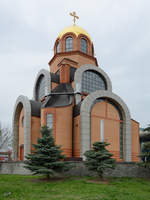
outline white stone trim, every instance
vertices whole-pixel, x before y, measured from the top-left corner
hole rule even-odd
[[[48,70],[42,69],[38,72],[38,73],[36,77],[35,84],[34,82],[33,96],[33,100],[37,101],[35,100],[37,100],[36,97],[36,89],[38,81],[41,75],[43,75],[45,78],[45,85],[46,83],[45,87],[46,91],[45,92],[46,94],[44,95],[46,95],[51,92],[51,79],[50,72]]]
[[[13,159],[16,160],[18,159],[19,137],[19,119],[20,113],[23,107],[24,109],[24,159],[27,154],[31,153],[31,105],[29,99],[25,96],[22,95],[18,97],[15,104],[13,116],[13,123],[12,121],[13,129]]]
[[[81,91],[82,76],[83,72],[88,71],[86,70],[91,70],[95,71],[104,77],[105,81],[106,81],[107,89],[108,91],[112,91],[112,84],[110,79],[108,75],[100,68],[96,66],[90,64],[87,64],[83,65],[79,68],[76,70],[74,79],[75,85],[75,91],[82,92],[77,90],[80,90],[78,89],[79,87]],[[76,97],[76,104],[78,104],[81,100],[81,95],[77,94]]]
[[[89,150],[91,145],[91,125],[90,116],[93,103],[97,98],[105,98],[103,97],[109,98],[117,104],[122,113],[123,117],[123,124],[124,148],[124,156],[123,156],[125,161],[131,161],[131,120],[130,113],[127,106],[121,98],[115,94],[110,91],[106,91],[102,90],[103,91],[97,91],[90,94],[84,99],[81,105],[80,112],[80,156],[84,158],[83,154],[84,156],[85,151]]]

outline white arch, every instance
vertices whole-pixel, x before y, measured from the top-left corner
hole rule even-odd
[[[75,91],[77,91],[81,92],[82,76],[83,72],[88,71],[86,70],[91,70],[95,71],[103,76],[106,82],[107,88],[108,91],[112,91],[112,84],[110,79],[106,73],[100,68],[90,64],[86,64],[84,65],[83,65],[79,68],[76,70],[74,79],[75,83]],[[78,93],[76,96],[76,104],[80,102],[81,101],[81,97]]]
[[[48,70],[42,69],[38,72],[38,73],[36,77],[36,78],[33,91],[33,100],[37,100],[36,97],[36,90],[38,81],[41,75],[43,75],[45,78],[45,95],[50,93],[51,91],[51,79],[50,72]]]
[[[19,119],[20,113],[23,107],[24,109],[24,159],[27,154],[31,153],[31,105],[29,99],[25,96],[22,95],[18,97],[15,104],[13,116],[13,123],[12,121],[13,129],[13,156],[14,160],[17,160],[18,158],[18,154],[19,136]]]
[[[101,98],[104,97],[109,98],[116,102],[122,113],[123,117],[123,130],[124,142],[123,140],[124,149],[123,156],[125,161],[131,161],[131,120],[130,113],[127,106],[120,97],[113,93],[109,91],[103,91],[97,91],[92,93],[86,97],[83,101],[81,105],[80,112],[80,156],[83,157],[84,152],[90,149],[90,143],[91,139],[90,135],[91,133],[90,125],[91,127],[90,118],[91,111],[93,104],[93,103],[97,98]]]

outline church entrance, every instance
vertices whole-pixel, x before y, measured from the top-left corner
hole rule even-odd
[[[92,148],[92,144],[97,141],[104,141],[110,144],[108,147],[108,150],[111,151],[111,152],[118,161],[122,159],[123,157],[123,121],[122,114],[120,110],[117,105],[111,100],[106,98],[102,98],[96,100],[91,112],[91,146]]]
[[[24,159],[24,145],[21,145],[20,148],[20,161],[23,161]]]

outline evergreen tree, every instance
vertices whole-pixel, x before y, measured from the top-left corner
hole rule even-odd
[[[148,124],[148,125],[144,130],[144,132],[147,131],[149,132],[150,130],[150,124]]]
[[[146,168],[149,168],[150,170],[150,142],[145,142],[143,145],[141,153],[139,157],[141,158],[143,162],[139,164]]]
[[[84,154],[86,158],[85,164],[89,170],[97,172],[98,176],[102,179],[103,179],[104,170],[107,168],[115,168],[115,159],[111,158],[113,154],[110,153],[105,147],[109,145],[108,143],[104,142],[95,142],[93,145],[93,149],[90,150],[85,152],[85,154]]]
[[[59,146],[56,145],[54,139],[52,135],[52,131],[46,126],[43,126],[41,129],[41,138],[38,138],[37,142],[38,143],[33,145],[34,149],[33,153],[29,154],[26,156],[26,160],[24,161],[25,165],[24,167],[32,171],[34,175],[35,174],[43,174],[47,176],[47,178],[50,178],[50,175],[54,175],[55,172],[59,172],[63,170],[63,169],[67,169],[67,166],[65,162],[64,161],[65,156],[63,154],[62,156],[62,151]]]

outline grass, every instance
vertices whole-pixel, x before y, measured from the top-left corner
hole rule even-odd
[[[81,178],[71,177],[56,180],[52,180],[48,182],[43,180],[38,180],[42,177],[35,176],[11,175],[0,175],[0,200],[6,199],[9,200],[43,200],[47,199],[54,200],[146,200],[150,199],[150,181],[138,178],[113,178],[109,179],[108,183],[98,183],[90,182],[96,178],[92,177],[85,177]]]

